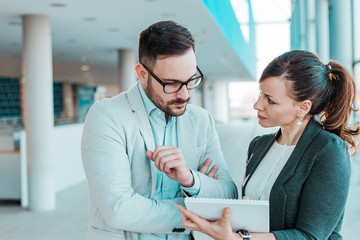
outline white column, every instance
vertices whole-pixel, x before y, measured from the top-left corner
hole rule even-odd
[[[331,47],[330,57],[337,61],[343,65],[352,73],[353,54],[352,39],[352,17],[351,0],[331,0],[331,10],[330,19],[331,17],[330,26],[330,41],[332,42]]]
[[[311,51],[312,52],[316,52],[316,27],[315,4],[315,0],[307,0],[307,50]]]
[[[317,53],[322,61],[323,63],[327,63],[329,60],[329,48],[330,50],[329,43],[329,4],[328,0],[317,0],[316,3],[316,34],[317,32],[316,39],[317,39],[316,44]]]
[[[229,111],[228,82],[226,81],[221,80],[217,80],[215,83],[216,99],[215,103],[216,109],[215,107],[216,114],[215,116],[218,121],[225,123],[227,123],[229,119]]]
[[[359,13],[360,5],[360,0],[353,0],[353,15],[354,21],[353,19],[354,24],[353,28],[354,32],[354,59],[356,60],[360,60],[360,15],[357,13]],[[360,64],[359,65],[360,67]]]
[[[353,18],[354,27],[353,25],[354,43],[354,60],[359,61],[360,59],[360,16],[358,12],[360,8],[360,0],[353,0]],[[356,83],[357,89],[357,96],[360,96],[360,62],[354,65],[354,75]],[[358,163],[358,167],[353,169],[357,169],[357,175],[356,175],[359,182],[360,182],[360,163]],[[360,113],[356,111],[355,115],[356,117],[356,121],[360,121]],[[360,99],[357,99],[355,103],[355,107],[359,108],[360,106]]]
[[[201,87],[200,87],[193,89],[191,95],[190,103],[196,105],[203,107],[203,95]]]
[[[229,108],[228,87],[227,81],[217,80],[209,80],[205,82],[204,91],[204,108],[208,110],[213,117],[215,121],[224,123],[228,122],[229,118]]]
[[[119,49],[118,52],[118,75],[120,88],[120,92],[129,90],[130,87],[133,86],[136,81],[135,66],[135,55],[134,50],[130,49]]]
[[[50,21],[48,17],[41,15],[23,15],[23,56],[22,69],[24,88],[24,114],[27,148],[29,187],[29,206],[30,210],[41,211],[46,211],[55,209],[56,201],[55,196],[53,164],[51,159],[52,141],[52,134],[54,121],[53,108],[53,91],[52,68],[52,59],[51,38]]]
[[[214,117],[215,115],[215,95],[214,86],[214,82],[207,79],[208,80],[204,81],[203,86],[204,91],[203,92],[203,98],[204,108],[208,111],[209,111],[212,116]]]
[[[300,11],[299,9],[300,15],[300,27],[301,45],[301,49],[305,49],[304,50],[308,48],[307,43],[307,6],[306,8],[307,1],[305,0],[301,1],[300,2]]]

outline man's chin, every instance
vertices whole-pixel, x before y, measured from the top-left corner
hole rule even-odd
[[[180,116],[184,114],[186,110],[186,105],[183,107],[179,108],[177,107],[170,109],[169,114],[171,116]]]

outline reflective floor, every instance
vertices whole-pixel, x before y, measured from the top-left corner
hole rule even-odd
[[[88,204],[87,187],[86,182],[82,182],[68,189],[57,194],[57,207],[55,211],[42,213],[31,212],[20,208],[18,203],[0,201],[0,240],[77,240],[86,239],[88,216],[87,210]],[[228,124],[217,124],[217,127],[225,158],[228,164],[234,180],[239,187],[242,180],[247,149],[249,143],[253,137],[266,133],[276,131],[276,129],[263,129],[258,126],[256,122],[246,121],[235,121]],[[345,240],[351,240],[358,239],[360,235],[360,204],[358,204],[360,197],[360,159],[352,159],[353,164],[352,169],[353,172],[352,177],[351,187],[346,210],[342,233]]]

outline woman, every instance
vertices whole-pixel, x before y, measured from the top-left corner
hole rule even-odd
[[[355,137],[360,131],[359,122],[354,129],[347,126],[352,110],[352,104],[355,98],[356,87],[353,79],[343,66],[331,60],[327,65],[322,64],[319,58],[310,52],[295,50],[283,54],[275,59],[265,68],[260,79],[260,95],[254,107],[257,111],[259,123],[262,127],[269,127],[280,126],[279,131],[275,134],[261,136],[253,139],[249,146],[246,168],[242,190],[242,195],[252,199],[269,200],[270,206],[270,233],[251,233],[251,239],[279,239],[342,239],[340,232],[349,187],[350,175],[350,169],[349,150],[354,154],[357,152],[358,143]],[[202,232],[217,240],[224,239],[250,239],[232,231],[229,223],[230,215],[230,209],[226,208],[221,219],[216,222],[209,222],[178,205],[179,210],[183,213],[183,224],[185,228]],[[320,120],[316,121],[314,116],[321,114]]]

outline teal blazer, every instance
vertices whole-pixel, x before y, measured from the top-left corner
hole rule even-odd
[[[296,146],[288,161],[280,173],[271,190],[270,197],[270,231],[276,236],[277,240],[316,239],[342,239],[340,232],[349,188],[351,168],[349,154],[345,142],[337,136],[323,129],[321,125],[314,120],[310,120]],[[257,137],[250,143],[246,165],[246,170],[242,190],[244,196],[247,183],[266,154],[274,142],[281,134],[280,130],[275,134],[273,134]]]

